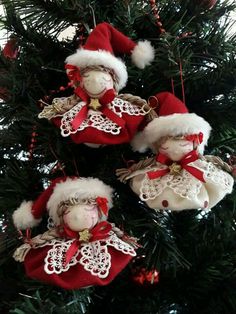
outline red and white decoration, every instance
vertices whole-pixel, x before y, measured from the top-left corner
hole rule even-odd
[[[217,167],[212,163],[200,158],[199,153],[202,153],[209,137],[211,128],[207,121],[193,113],[189,113],[185,105],[171,93],[165,92],[155,95],[159,105],[159,117],[150,122],[146,127],[143,132],[138,135],[133,143],[134,149],[143,151],[149,147],[156,153],[156,159],[151,165],[134,171],[127,175],[126,180],[130,180],[131,189],[151,208],[156,209],[168,209],[178,211],[188,209],[197,209],[202,208],[209,209],[216,205],[225,195],[232,192],[233,183],[233,179],[231,175]]]
[[[134,103],[123,100],[117,96],[117,92],[125,86],[128,78],[127,70],[123,61],[115,56],[117,54],[127,54],[131,55],[132,60],[135,65],[142,69],[154,59],[154,50],[148,41],[143,41],[136,43],[107,23],[100,23],[92,32],[89,36],[83,48],[78,49],[77,52],[70,56],[66,60],[66,65],[67,73],[72,85],[75,88],[74,93],[78,96],[79,102],[64,113],[57,112],[49,118],[44,114],[48,110],[47,106],[39,115],[39,118],[47,118],[51,120],[55,125],[61,129],[61,135],[65,137],[70,136],[75,143],[104,144],[118,144],[128,142],[132,139],[144,119],[147,112]],[[55,108],[61,99],[55,98],[51,106]],[[90,68],[95,66],[103,67],[102,69]]]
[[[93,65],[103,66],[114,71],[118,79],[119,90],[125,87],[128,77],[126,66],[123,61],[114,55],[123,54],[131,55],[132,62],[139,68],[142,69],[147,65],[149,65],[154,58],[154,50],[148,40],[140,41],[136,43],[113,27],[113,26],[105,22],[103,22],[96,26],[89,36],[83,48],[79,48],[75,53],[66,59],[66,63],[77,67],[80,69]],[[66,70],[70,73],[70,68]]]
[[[78,103],[71,109],[62,115],[56,115],[53,119],[54,124],[61,129],[61,134],[64,138],[70,136],[73,141],[78,144],[80,143],[99,144],[109,145],[125,143],[130,141],[136,133],[139,126],[144,119],[147,113],[143,108],[114,96],[112,101],[104,104],[103,108],[98,110],[90,109],[88,106],[89,101],[83,101]]]
[[[35,202],[25,202],[13,213],[13,221],[17,228],[26,228],[39,222],[46,208],[51,219],[49,230],[31,239],[27,239],[24,244],[17,249],[13,255],[16,261],[24,262],[26,273],[29,277],[67,289],[77,289],[94,285],[105,285],[111,282],[136,254],[135,250],[137,246],[135,239],[129,237],[111,223],[107,222],[107,217],[109,209],[112,205],[112,188],[96,178],[57,178],[39,197]]]

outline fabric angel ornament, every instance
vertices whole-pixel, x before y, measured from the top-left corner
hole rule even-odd
[[[124,182],[129,181],[131,189],[151,208],[156,210],[165,209],[176,211],[191,209],[209,209],[216,205],[227,194],[232,192],[234,178],[226,171],[230,171],[229,166],[217,157],[211,156],[203,156],[204,147],[207,143],[210,134],[211,128],[208,122],[194,113],[189,113],[184,103],[169,92],[163,92],[154,96],[158,106],[158,113],[159,117],[152,120],[135,138],[132,144],[134,149],[143,152],[150,147],[156,155],[154,158],[150,158],[133,165],[128,169],[118,169],[117,174],[120,181]]]
[[[96,285],[106,285],[114,279],[136,254],[137,243],[135,239],[128,236],[114,225],[107,221],[108,212],[112,205],[112,188],[96,178],[76,178],[65,177],[54,180],[51,184],[39,197],[35,202],[28,202],[24,201],[20,206],[13,214],[13,222],[18,229],[24,229],[35,226],[39,223],[44,212],[47,209],[51,222],[48,231],[33,238],[25,239],[25,243],[15,250],[14,256],[15,260],[24,263],[26,274],[32,278],[67,289],[76,289]]]
[[[72,86],[74,87],[74,95],[66,98],[55,98],[51,105],[46,106],[39,115],[39,118],[46,118],[52,121],[56,126],[60,128],[62,136],[66,137],[70,136],[75,143],[84,143],[96,147],[100,145],[119,144],[132,141],[131,140],[150,111],[150,109],[146,101],[137,96],[129,94],[122,94],[118,95],[118,91],[125,87],[128,76],[126,67],[123,61],[115,56],[115,54],[130,54],[133,62],[136,66],[142,69],[154,59],[154,50],[149,41],[140,41],[137,44],[123,34],[107,23],[101,23],[96,26],[89,36],[84,46],[71,55],[66,60],[66,70]]]

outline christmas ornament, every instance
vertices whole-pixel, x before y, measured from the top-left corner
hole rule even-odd
[[[158,274],[157,270],[148,270],[144,267],[137,267],[139,268],[134,268],[132,271],[132,279],[136,284],[141,285],[150,285],[155,284],[159,282],[159,272]]]
[[[225,195],[232,192],[233,182],[232,176],[228,173],[219,168],[220,164],[213,162],[201,155],[208,140],[211,129],[210,125],[201,117],[193,113],[189,113],[184,103],[177,98],[172,94],[167,92],[163,92],[154,96],[159,106],[158,118],[153,119],[145,128],[144,131],[138,134],[132,143],[135,150],[144,151],[149,147],[156,153],[156,157],[147,159],[131,166],[129,169],[118,169],[117,174],[120,181],[125,182],[129,179],[131,188],[150,208],[157,209],[168,209],[176,211],[202,208],[209,209],[216,205]]]
[[[128,94],[117,95],[118,91],[123,88],[126,84],[128,76],[125,64],[114,54],[130,54],[135,65],[142,69],[154,59],[154,50],[148,41],[139,42],[137,44],[123,34],[107,23],[100,23],[89,36],[83,48],[78,49],[76,53],[70,56],[66,60],[66,71],[71,84],[74,88],[74,95],[63,98],[55,98],[51,105],[46,106],[39,115],[39,118],[46,118],[52,121],[61,131],[61,135],[65,137],[70,136],[75,143],[85,143],[97,146],[103,144],[118,144],[128,142],[132,139],[139,127],[146,117],[150,110],[147,102],[139,97]]]
[[[4,57],[7,58],[12,59],[16,59],[18,54],[19,49],[18,46],[18,38],[14,36],[11,36],[4,47],[2,52]]]
[[[159,282],[159,272],[155,269],[149,269],[149,270],[144,266],[145,262],[145,255],[140,255],[142,256],[138,256],[133,259],[131,265],[131,278],[134,283],[140,286],[142,286],[147,287],[155,284]]]
[[[136,254],[135,250],[137,247],[136,239],[130,237],[126,235],[114,225],[107,221],[108,212],[112,205],[112,188],[96,178],[90,178],[65,177],[54,180],[50,185],[39,197],[35,202],[23,202],[20,206],[13,214],[13,219],[15,226],[19,229],[24,229],[35,226],[39,223],[44,212],[47,208],[50,219],[49,230],[31,239],[29,235],[25,238],[25,243],[18,248],[14,254],[15,261],[24,262],[26,274],[32,278],[67,289],[77,289],[94,285],[105,285],[111,282],[129,262]]]

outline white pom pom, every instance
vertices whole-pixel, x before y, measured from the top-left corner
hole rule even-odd
[[[149,41],[145,40],[146,41],[140,41],[135,47],[132,52],[131,58],[133,63],[139,68],[141,69],[145,68],[145,66],[150,64],[154,59],[155,54],[154,49]]]
[[[20,207],[15,210],[12,217],[13,217],[13,222],[17,229],[25,229],[33,227],[39,224],[41,220],[42,219],[37,219],[33,216],[31,211],[33,203],[32,201],[23,201],[20,206]]]

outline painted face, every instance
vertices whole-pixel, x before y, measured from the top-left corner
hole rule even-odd
[[[85,72],[83,76],[81,82],[81,87],[87,92],[90,97],[94,98],[98,98],[102,96],[106,91],[113,88],[113,80],[110,74],[108,73],[97,70],[92,70]]]
[[[186,139],[168,139],[162,143],[159,149],[159,152],[164,155],[165,155],[174,161],[178,161],[180,160],[187,154],[193,150],[193,142],[185,140]]]
[[[78,205],[70,206],[67,210],[63,217],[64,222],[71,230],[76,231],[81,231],[85,229],[91,229],[97,224],[98,220],[98,207],[95,205],[90,205],[80,204],[82,205]]]

